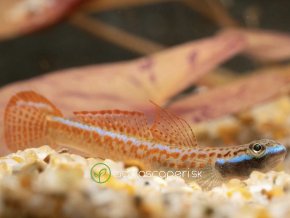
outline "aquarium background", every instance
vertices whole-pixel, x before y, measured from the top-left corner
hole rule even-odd
[[[108,7],[100,8],[93,5],[85,7],[58,24],[37,32],[0,42],[0,86],[16,81],[29,78],[56,70],[99,63],[113,62],[132,59],[156,52],[166,48],[197,39],[203,38],[212,35],[221,29],[234,26],[266,29],[289,32],[290,28],[289,22],[290,18],[289,8],[290,4],[288,0],[269,1],[257,0],[246,0],[240,1],[228,0],[214,1],[210,0],[204,1],[181,1],[151,0],[149,1],[124,1],[124,4]],[[244,72],[252,70],[268,63],[259,63],[241,55],[239,55],[225,63],[223,67],[233,72]]]

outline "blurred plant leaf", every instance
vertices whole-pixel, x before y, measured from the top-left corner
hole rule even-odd
[[[63,17],[75,7],[84,0],[57,0],[53,1],[49,0],[40,0],[36,1],[28,0],[0,0],[0,40],[31,32],[47,26],[53,24]]]
[[[196,123],[220,117],[229,114],[235,113],[253,106],[287,92],[290,84],[290,66],[285,67],[278,67],[270,69],[265,69],[251,76],[238,80],[226,85],[193,95],[189,96],[177,101],[170,105],[169,109],[185,119],[190,123]]]
[[[260,30],[256,29],[231,29],[223,31],[222,30],[222,34],[227,34],[232,35],[237,34],[244,38],[247,42],[246,46],[244,50],[244,53],[252,57],[257,60],[265,62],[269,62],[285,60],[290,58],[290,38],[289,34],[271,31]]]
[[[146,110],[150,106],[149,99],[161,105],[165,104],[169,98],[175,95],[193,83],[202,76],[214,68],[240,51],[244,46],[244,39],[238,36],[222,35],[196,41],[172,48],[156,54],[143,58],[131,61],[76,68],[66,70],[53,73],[25,81],[12,84],[0,89],[0,105],[2,110],[8,99],[17,91],[27,89],[32,89],[39,92],[47,97],[63,110],[69,113],[73,110],[116,108],[131,109],[133,108]]]

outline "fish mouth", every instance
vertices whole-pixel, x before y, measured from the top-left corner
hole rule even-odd
[[[279,155],[283,158],[285,158],[287,153],[287,150],[285,146],[284,145],[280,145],[280,150],[275,154]]]
[[[278,145],[274,147],[268,148],[267,149],[267,153],[271,155],[272,156],[280,155],[285,156],[287,152],[287,150],[285,146],[281,144]]]
[[[276,149],[275,153],[271,153],[268,158],[267,158],[269,162],[268,163],[267,162],[268,166],[267,168],[270,169],[275,168],[279,163],[283,162],[286,156],[287,152],[287,150],[285,146],[281,145],[280,144],[279,149]]]

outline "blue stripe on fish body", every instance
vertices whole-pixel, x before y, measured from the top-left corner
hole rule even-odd
[[[242,154],[244,155],[240,155],[227,160],[223,159],[218,159],[217,158],[216,163],[220,164],[231,163],[236,163],[241,162],[243,161],[252,159],[253,157],[247,154]]]

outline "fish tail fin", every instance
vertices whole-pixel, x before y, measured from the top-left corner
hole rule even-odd
[[[44,97],[32,91],[24,91],[16,94],[17,95],[12,96],[6,107],[4,117],[4,135],[6,143],[9,149],[13,150],[24,149],[28,147],[34,147],[50,143],[50,140],[48,136],[48,126],[49,122],[47,118],[49,115],[58,116],[62,116],[61,112],[49,101]]]

